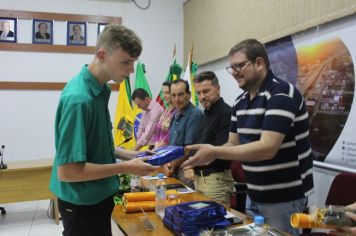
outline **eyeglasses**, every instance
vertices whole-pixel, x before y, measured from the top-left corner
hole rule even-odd
[[[235,72],[240,72],[246,64],[246,63],[250,61],[254,60],[256,59],[249,59],[240,63],[235,64],[225,68],[228,73],[233,74]]]

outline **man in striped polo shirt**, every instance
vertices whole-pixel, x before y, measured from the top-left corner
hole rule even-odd
[[[224,145],[219,147],[206,144],[202,144],[187,146],[189,150],[196,151],[195,155],[189,158],[182,166],[186,168],[209,164],[217,158],[227,160],[238,160],[242,162],[248,188],[248,197],[245,211],[252,216],[263,215],[267,224],[295,235],[299,235],[298,230],[293,229],[290,225],[289,216],[295,212],[302,212],[307,202],[307,197],[313,192],[312,154],[309,139],[309,133],[308,114],[304,100],[300,92],[291,84],[276,77],[269,68],[269,60],[264,46],[255,39],[249,39],[241,42],[233,47],[229,53],[230,66],[226,68],[244,91],[235,101],[232,111],[230,131],[228,142]]]

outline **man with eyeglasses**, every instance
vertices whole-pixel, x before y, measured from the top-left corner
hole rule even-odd
[[[188,150],[196,151],[195,155],[189,158],[182,166],[186,168],[209,164],[217,158],[225,160],[237,160],[242,162],[248,188],[248,197],[246,201],[246,213],[252,216],[259,215],[264,215],[267,224],[294,235],[299,235],[298,230],[292,228],[290,224],[290,214],[297,212],[302,212],[307,203],[307,197],[313,192],[312,154],[309,139],[309,131],[308,114],[304,100],[300,92],[291,84],[276,77],[269,68],[269,60],[264,46],[255,39],[248,39],[234,46],[229,53],[230,66],[226,68],[244,91],[235,101],[232,111],[230,131],[228,142],[223,146],[218,147],[207,144],[202,144],[187,146]]]

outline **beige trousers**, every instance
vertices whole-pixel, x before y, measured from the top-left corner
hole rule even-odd
[[[195,174],[194,182],[195,190],[202,193],[211,199],[215,201],[228,207],[230,206],[230,199],[234,190],[234,180],[231,173],[231,170],[225,170],[224,172],[220,172],[211,174],[207,176],[203,176]]]

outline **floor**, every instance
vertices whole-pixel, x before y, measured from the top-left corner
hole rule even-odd
[[[3,204],[0,205],[1,207],[5,207],[7,213],[4,215],[0,215],[0,236],[49,236],[47,235],[56,236],[62,236],[63,227],[61,223],[58,225],[55,224],[54,220],[48,218],[47,213],[49,207],[50,201],[48,200],[42,200],[40,201],[23,202],[19,203]],[[112,222],[112,226],[113,236],[119,236],[123,235],[120,231],[118,227]]]

